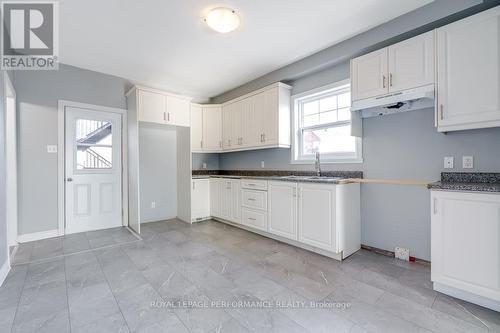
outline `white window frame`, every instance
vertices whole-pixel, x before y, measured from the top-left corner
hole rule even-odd
[[[300,116],[299,104],[305,100],[330,94],[334,91],[343,90],[350,86],[350,80],[347,79],[298,94],[292,96],[292,135],[291,164],[313,164],[315,160],[315,155],[302,155],[302,130]],[[321,154],[321,163],[333,164],[336,163],[363,163],[362,152],[362,137],[356,137],[356,153],[339,153]],[[338,126],[349,123],[352,125],[352,120],[350,121],[343,121],[307,127],[308,129],[316,127],[318,128]]]

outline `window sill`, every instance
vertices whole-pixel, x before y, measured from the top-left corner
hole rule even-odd
[[[323,164],[359,164],[363,163],[363,158],[350,158],[348,159],[320,159],[320,163]],[[313,159],[302,159],[296,160],[292,159],[290,163],[293,164],[300,165],[304,165],[315,164],[315,160]]]

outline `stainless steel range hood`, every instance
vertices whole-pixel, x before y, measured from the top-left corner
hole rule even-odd
[[[362,118],[366,118],[397,113],[435,107],[434,106],[434,85],[419,87],[372,98],[352,102],[351,111],[354,112],[359,112]]]

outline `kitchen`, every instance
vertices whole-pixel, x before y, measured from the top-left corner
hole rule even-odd
[[[161,331],[316,331],[485,332],[500,329],[500,159],[496,152],[500,136],[499,3],[495,1],[413,1],[400,5],[384,0],[400,12],[378,14],[354,33],[327,37],[330,31],[318,31],[317,39],[331,40],[322,47],[264,69],[238,67],[241,73],[225,70],[207,77],[199,74],[197,84],[187,82],[205,61],[226,69],[239,64],[238,57],[222,57],[219,50],[249,57],[254,53],[233,48],[239,38],[244,38],[263,10],[242,3],[213,6],[194,27],[202,32],[204,45],[218,56],[201,59],[194,53],[172,52],[171,74],[179,68],[182,56],[192,61],[192,68],[184,67],[183,79],[152,80],[154,70],[140,64],[125,71],[69,52],[57,71],[9,71],[3,81],[6,87],[11,80],[17,102],[17,216],[6,220],[7,266],[0,297],[5,297],[5,331],[40,330],[44,325],[58,331],[81,330],[137,331],[154,327]],[[60,4],[62,27],[83,7],[76,1],[71,5]],[[295,46],[290,40],[279,40],[283,50],[271,50],[272,41],[259,52],[283,56]],[[76,146],[68,145],[74,118],[92,128],[76,135]],[[228,301],[272,302],[270,309],[232,307]],[[186,301],[196,306],[161,309],[149,305],[154,302]],[[48,294],[58,303],[63,294],[69,300],[52,312],[43,310]],[[348,10],[365,15],[377,5],[352,5]],[[103,290],[92,294],[94,284],[80,284],[79,271]],[[119,154],[87,162],[99,150]],[[311,305],[297,308],[279,307],[283,300]],[[32,299],[27,298],[33,286],[44,287]],[[92,174],[103,173],[104,180],[88,180]],[[299,15],[299,2],[289,6]],[[89,220],[108,223],[97,227]],[[133,61],[127,56],[116,64]],[[94,312],[87,305],[100,304]],[[106,2],[105,11],[114,7]]]

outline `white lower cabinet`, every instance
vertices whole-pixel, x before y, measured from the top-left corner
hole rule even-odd
[[[307,184],[303,183],[298,185],[298,239],[300,242],[326,250],[335,252],[339,252],[335,228],[336,228],[335,212],[336,208],[336,185]]]
[[[283,182],[269,182],[268,189],[268,218],[269,232],[276,235],[290,239],[297,240],[297,183]]]
[[[441,191],[431,191],[431,255],[432,259],[431,278],[434,284],[434,289],[443,293],[475,303],[500,312],[500,194],[472,193]]]
[[[218,178],[211,178],[210,181],[210,202],[211,216],[220,218],[221,216],[221,192],[220,188],[221,188],[222,179]]]
[[[210,188],[211,216],[237,223],[241,223],[241,208],[240,180],[238,179],[210,178]]]
[[[210,218],[211,214],[210,188],[210,187],[210,179],[192,179],[191,201],[192,201],[191,208],[192,206],[191,218],[193,222],[204,220]]]
[[[263,211],[254,210],[246,208],[242,208],[242,224],[250,227],[264,231],[267,231],[267,212]]]

